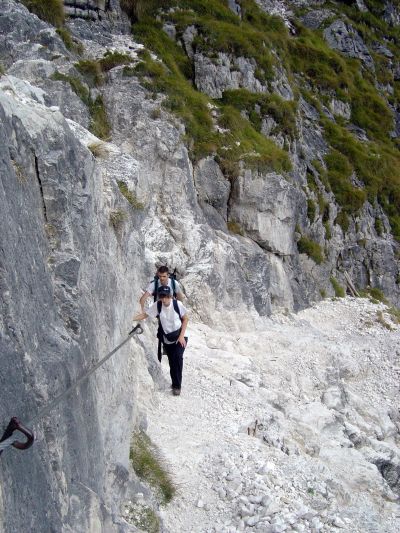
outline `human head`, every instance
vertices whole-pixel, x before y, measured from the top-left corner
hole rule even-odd
[[[164,286],[168,285],[169,274],[169,270],[167,266],[160,266],[157,271],[157,274],[159,279],[162,286]]]
[[[161,299],[163,303],[163,306],[164,304],[168,306],[170,303],[172,296],[171,290],[169,286],[165,286],[161,285],[158,289],[157,293],[160,300]]]

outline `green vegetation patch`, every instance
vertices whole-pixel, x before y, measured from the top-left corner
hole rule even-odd
[[[335,293],[335,296],[338,297],[342,298],[345,297],[345,290],[336,279],[337,278],[331,277],[330,280],[331,283]]]
[[[132,191],[130,191],[127,185],[124,181],[121,180],[117,181],[117,182],[119,190],[130,204],[130,205],[136,209],[143,209],[144,205],[140,202],[137,199],[135,195]]]
[[[308,255],[316,264],[321,264],[325,258],[321,247],[318,243],[311,239],[305,236],[301,236],[301,237],[297,243],[299,253],[304,253]]]
[[[291,69],[302,76],[304,80],[313,87],[314,91],[319,92],[319,99],[324,100],[324,93],[335,94],[337,98],[350,103],[352,111],[351,121],[365,130],[372,138],[388,141],[388,136],[393,126],[393,117],[391,112],[384,100],[379,94],[375,86],[375,79],[367,72],[360,73],[360,62],[354,59],[346,58],[330,48],[319,31],[312,31],[299,25],[297,37],[289,40],[289,54]],[[379,76],[383,80],[383,67],[381,67]]]
[[[312,223],[315,221],[316,215],[316,205],[313,199],[307,199],[307,216],[311,223]]]
[[[243,118],[238,110],[229,105],[211,105],[210,100],[207,96],[194,89],[192,84],[181,71],[180,66],[185,69],[189,68],[184,59],[179,59],[182,50],[177,53],[178,63],[174,62],[172,54],[166,57],[166,61],[170,68],[152,58],[147,52],[142,55],[142,62],[137,65],[136,70],[137,74],[142,77],[149,89],[164,93],[168,96],[163,103],[164,107],[181,118],[186,125],[186,140],[189,146],[191,155],[194,161],[211,154],[215,156],[227,168],[234,167],[236,163],[242,160],[252,167],[261,170],[273,170],[280,172],[290,169],[290,162],[287,153],[257,131],[250,121]],[[218,111],[218,117],[214,123],[211,113],[212,106]]]
[[[314,32],[299,25],[297,29],[297,37],[288,40],[289,60],[290,64],[293,71],[299,73],[315,88],[321,90],[333,90],[343,96],[352,84],[352,71],[355,71],[349,67],[350,62],[348,62],[339,54],[330,48],[328,46],[320,33]]]
[[[346,213],[355,213],[361,208],[367,198],[365,190],[356,187],[351,183],[350,178],[353,172],[352,166],[346,156],[337,150],[333,150],[325,156],[325,160],[328,170],[327,174],[331,188],[334,194],[336,199]]]
[[[365,297],[369,298],[374,304],[381,303],[387,304],[388,302],[382,290],[376,287],[367,287],[364,289],[360,289],[362,290],[358,291],[361,297]]]
[[[123,224],[127,217],[127,215],[124,210],[119,209],[111,212],[109,218],[111,226],[113,227],[115,231],[119,231],[122,228]]]
[[[111,127],[109,123],[102,96],[98,95],[94,101],[91,97],[89,89],[83,84],[79,78],[72,76],[63,74],[59,72],[55,72],[50,78],[56,81],[64,81],[70,84],[71,88],[79,97],[88,108],[91,118],[89,129],[94,135],[103,140],[109,140],[111,131]]]
[[[251,123],[257,131],[261,130],[262,117],[266,116],[271,116],[278,124],[276,133],[282,132],[294,139],[296,132],[296,102],[285,100],[276,94],[262,94],[252,93],[245,89],[239,89],[237,90],[229,90],[224,92],[221,101],[224,104],[232,106],[241,111],[245,111],[248,115]]]
[[[89,106],[91,101],[90,97],[90,93],[88,89],[82,82],[78,77],[64,74],[57,71],[51,76],[51,80],[58,81],[64,81],[70,84],[71,88],[77,95],[85,104],[85,105]]]
[[[396,307],[390,307],[388,310],[388,311],[392,318],[393,322],[397,323],[395,324],[400,324],[400,309]]]
[[[98,95],[95,100],[91,100],[89,107],[91,118],[89,129],[94,135],[103,140],[110,140],[111,128],[110,124],[108,120],[107,114],[102,96]]]
[[[220,52],[248,58],[254,62],[256,76],[268,86],[279,60],[288,73],[289,80],[295,77],[303,95],[320,113],[333,97],[351,105],[351,122],[364,130],[370,141],[360,142],[345,127],[345,121],[337,117],[336,123],[325,118],[320,121],[331,149],[325,160],[327,170],[321,168],[320,179],[327,191],[333,191],[341,211],[336,221],[345,230],[350,220],[368,199],[373,205],[377,200],[388,216],[394,236],[400,240],[400,156],[396,142],[389,137],[393,127],[393,113],[377,90],[375,76],[363,68],[359,60],[345,57],[328,46],[321,30],[313,31],[297,23],[295,36],[289,34],[281,19],[265,14],[254,0],[240,0],[241,17],[232,12],[225,0],[122,0],[122,7],[133,17],[133,35],[158,56],[157,61],[147,52],[142,54],[142,61],[134,68],[125,65],[125,75],[137,74],[151,91],[165,94],[164,106],[184,122],[186,129],[185,138],[193,161],[212,154],[228,178],[233,179],[239,174],[241,162],[255,169],[283,172],[291,168],[287,154],[273,143],[265,142],[260,133],[263,117],[271,115],[277,124],[272,134],[281,132],[292,139],[296,137],[296,104],[270,94],[253,94],[246,90],[226,91],[222,98],[213,101],[194,88],[194,65],[181,46],[162,29],[165,23],[174,25],[178,43],[188,27],[193,26],[196,32],[192,45],[195,52],[201,52],[217,64]],[[340,2],[340,11],[347,14],[355,28],[369,43],[381,42],[393,51],[396,61],[400,60],[396,47],[400,40],[400,29],[388,27],[382,18],[382,3],[369,0],[370,13],[362,13],[350,2]],[[387,58],[378,52],[374,54],[376,66],[376,75],[380,83],[386,84],[393,79]],[[394,81],[395,91],[390,97],[394,106],[400,101],[400,83]],[[337,3],[327,2],[327,8],[338,11]],[[321,184],[315,184],[316,195]],[[389,34],[392,41],[383,40]]]
[[[101,67],[99,61],[89,59],[85,59],[78,62],[74,65],[79,72],[83,75],[90,85],[95,87],[101,85],[104,81]]]
[[[328,170],[327,175],[329,182],[338,202],[347,214],[355,213],[367,198],[373,204],[378,201],[388,216],[394,236],[400,240],[400,154],[395,148],[382,142],[361,142],[355,139],[353,135],[343,127],[326,120],[323,122],[326,136],[333,149],[325,158]],[[351,184],[350,177],[353,171],[366,187],[361,189]]]
[[[70,32],[64,27],[59,27],[56,31],[63,41],[67,49],[79,55],[83,54],[84,48],[82,44],[82,43],[73,38]]]
[[[270,41],[248,22],[241,22],[223,0],[196,1],[157,1],[143,10],[133,28],[134,36],[155,53],[162,62],[152,58],[147,51],[141,55],[142,62],[134,68],[148,89],[166,94],[163,106],[181,118],[186,126],[186,139],[193,161],[213,154],[230,178],[237,176],[239,160],[256,169],[282,172],[291,168],[287,153],[259,133],[261,121],[256,115],[257,97],[248,104],[250,121],[240,115],[241,105],[239,94],[237,99],[232,95],[224,100],[211,102],[210,98],[193,88],[193,64],[182,48],[162,30],[163,22],[174,23],[179,37],[189,25],[195,24],[198,33],[193,44],[197,51],[201,50],[210,57],[217,57],[217,52],[228,51],[247,57],[253,57],[257,64],[260,76],[265,78],[273,66],[269,51]],[[294,132],[294,105],[284,102],[278,97],[264,95],[264,100],[259,96],[264,112],[268,111],[287,132]],[[213,119],[211,108],[217,110],[218,117]],[[154,19],[157,8],[162,8],[158,13],[158,20]],[[274,30],[278,32],[276,20]]]
[[[133,21],[137,21],[149,14],[153,13],[155,8],[159,6],[159,2],[155,0],[120,0],[120,5],[121,9],[126,12]]]
[[[161,499],[163,503],[169,503],[175,495],[176,489],[168,472],[156,448],[152,443],[149,437],[141,430],[134,435],[130,452],[130,459],[133,467],[138,477],[149,484],[156,492]]]
[[[62,0],[21,0],[22,3],[33,13],[43,20],[55,26],[62,26],[64,22],[64,5]]]
[[[113,68],[120,65],[127,65],[132,62],[132,58],[127,54],[119,52],[115,52],[107,51],[104,55],[99,61],[100,67],[103,72],[107,72]]]

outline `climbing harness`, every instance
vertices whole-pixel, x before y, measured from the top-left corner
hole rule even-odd
[[[114,354],[135,335],[143,334],[143,330],[140,324],[137,324],[129,333],[127,337],[122,342],[87,371],[62,393],[41,409],[26,425],[29,426],[46,415],[57,405],[71,392],[75,389],[110,358]],[[12,417],[4,433],[0,439],[0,456],[7,447],[12,446],[17,449],[24,450],[32,446],[35,438],[33,432],[24,425],[15,417]],[[13,434],[17,430],[27,437],[26,442],[19,442]]]

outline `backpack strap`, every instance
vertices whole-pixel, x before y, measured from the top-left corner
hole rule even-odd
[[[171,279],[172,289],[174,299],[175,299],[177,294],[176,291],[176,267],[173,272],[170,276]],[[178,314],[180,313],[177,310]]]
[[[154,278],[154,290],[153,294],[154,302],[158,301],[157,300],[157,295],[159,279],[157,275]]]
[[[177,314],[178,314],[179,318],[181,321],[182,323],[182,319],[181,314],[180,312],[178,303],[176,299],[174,299],[173,302],[174,309]]]
[[[160,319],[160,316],[162,304],[161,300],[160,300],[158,301],[157,302],[157,310],[158,328],[157,335],[158,341],[158,345],[157,356],[160,363],[161,363],[162,357],[162,348],[163,330]]]

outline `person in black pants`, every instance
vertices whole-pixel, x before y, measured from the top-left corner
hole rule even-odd
[[[159,331],[158,336],[160,336],[168,357],[172,387],[172,391],[175,396],[180,395],[182,382],[183,356],[188,340],[188,336],[185,336],[188,320],[187,310],[180,301],[173,300],[172,296],[171,287],[162,285],[158,289],[158,295],[159,301],[154,303],[146,310],[134,316],[132,320],[136,321],[145,319],[149,317],[159,318]]]

